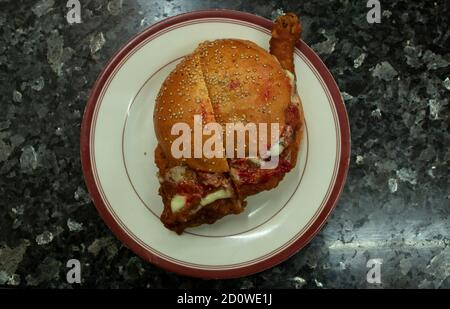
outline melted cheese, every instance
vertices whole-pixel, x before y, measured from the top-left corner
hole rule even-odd
[[[280,139],[277,144],[272,145],[272,146],[269,152],[269,155],[274,157],[277,156],[278,156],[283,152],[284,148],[284,144],[282,139]]]
[[[262,165],[262,160],[258,157],[251,157],[247,158],[248,160],[257,165],[260,166]]]
[[[184,166],[173,166],[169,171],[166,177],[167,177],[175,182],[180,182],[183,178],[184,175],[186,171],[186,167]]]
[[[285,72],[287,76],[289,79],[292,91],[293,92],[294,92],[295,84],[295,78],[294,74],[289,71],[290,70],[285,70]]]
[[[198,207],[193,211],[194,213],[198,211],[203,207],[216,201],[222,199],[230,198],[232,196],[230,192],[229,191],[224,189],[221,189],[207,195],[200,200],[200,203]],[[171,203],[171,207],[172,213],[176,213],[178,212],[185,206],[186,202],[186,196],[182,196],[182,195],[177,194],[172,198]]]
[[[201,206],[205,206],[216,201],[220,199],[224,199],[229,198],[231,197],[231,193],[228,191],[224,189],[220,189],[220,190],[214,192],[207,195],[201,199],[200,204]]]
[[[185,205],[186,201],[186,197],[181,195],[176,194],[172,199],[171,202],[171,207],[172,213],[175,213],[181,210]]]
[[[301,101],[299,96],[296,92],[291,98],[292,105],[293,104],[294,104],[298,106],[300,106]]]

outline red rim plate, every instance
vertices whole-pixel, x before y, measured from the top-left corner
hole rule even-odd
[[[254,264],[227,270],[216,270],[192,268],[174,263],[151,253],[127,234],[113,217],[104,203],[101,197],[93,176],[90,154],[90,135],[92,123],[93,113],[101,92],[112,72],[125,56],[148,37],[170,26],[192,20],[207,18],[221,18],[232,19],[251,23],[271,30],[273,22],[262,17],[243,12],[227,10],[204,10],[186,13],[168,18],[155,24],[135,36],[111,58],[99,76],[92,89],[85,110],[81,127],[80,149],[82,168],[88,191],[99,213],[107,225],[121,242],[146,261],[172,272],[188,276],[212,279],[236,278],[253,274],[272,267],[286,260],[306,245],[319,231],[335,206],[344,186],[350,159],[350,133],[348,117],[339,89],[331,74],[318,56],[305,43],[296,45],[318,71],[330,93],[337,112],[341,136],[341,148],[337,178],[325,206],[307,230],[294,242],[275,255],[264,260],[259,261]]]

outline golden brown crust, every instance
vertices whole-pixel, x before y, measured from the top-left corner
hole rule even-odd
[[[272,31],[272,36],[270,40],[270,53],[278,59],[282,67],[295,75],[294,58],[294,52],[296,43],[300,39],[302,30],[300,22],[295,13],[288,13],[278,17],[275,22]],[[295,167],[302,137],[303,137],[304,123],[304,117],[302,103],[300,98],[298,95],[298,106],[300,122],[299,126],[296,128],[294,144],[293,142],[286,150],[290,159],[291,164]],[[297,93],[296,88],[293,93]]]
[[[298,107],[299,111],[300,123],[298,128],[296,129],[294,142],[289,145],[285,151],[287,152],[287,157],[289,157],[290,162],[293,167],[295,167],[296,166],[298,154],[303,136],[305,128],[304,114],[302,104],[300,99],[300,103]]]
[[[171,214],[170,205],[170,201],[166,198],[164,194],[161,194],[165,205],[164,210],[161,216],[161,222],[169,229],[181,234],[186,228],[198,226],[202,224],[212,224],[227,215],[232,214],[239,214],[244,210],[245,202],[240,202],[237,200],[230,199],[218,200],[203,208],[185,222],[173,221],[174,216]]]
[[[297,16],[293,13],[288,13],[285,15],[279,16],[276,20],[274,26],[272,30],[272,36],[270,40],[270,53],[274,55],[280,62],[282,67],[288,70],[295,75],[294,63],[293,60],[295,45],[299,39],[301,35],[301,26]]]
[[[204,207],[196,213],[189,216],[176,214],[172,213],[171,206],[171,200],[176,193],[176,184],[168,183],[166,176],[170,169],[181,164],[179,161],[166,156],[160,145],[155,148],[155,162],[158,168],[158,172],[160,179],[160,184],[159,193],[162,198],[164,208],[160,218],[165,227],[180,234],[188,227],[194,227],[203,224],[211,224],[229,214],[240,214],[244,209],[246,202],[240,200],[234,192],[232,182],[224,175],[218,175],[218,173],[212,173],[216,175],[224,181],[228,183],[227,189],[233,191],[233,195],[229,198],[216,201]],[[202,173],[188,168],[189,177],[194,177],[196,183],[200,183],[199,174]],[[217,188],[209,189],[213,191],[224,187],[220,184],[217,184]]]

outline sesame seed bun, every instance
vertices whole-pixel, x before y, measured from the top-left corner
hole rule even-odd
[[[178,122],[186,122],[192,129],[194,124],[193,115],[198,114],[203,116],[204,123],[216,122],[222,125],[229,123],[243,123],[268,124],[268,131],[267,140],[270,148],[270,123],[279,123],[280,132],[284,130],[286,109],[291,101],[291,83],[285,71],[275,57],[251,41],[233,39],[219,39],[211,42],[207,41],[200,44],[194,52],[186,57],[182,61],[164,82],[158,95],[154,112],[155,131],[161,148],[167,156],[171,156],[171,144],[177,137],[170,134],[172,126]],[[208,159],[203,157],[199,159],[185,159],[185,163],[193,169],[212,172],[227,172],[229,168],[225,158],[216,158]],[[224,149],[228,133],[223,125],[224,133]],[[246,150],[250,143],[246,138]],[[203,142],[209,137],[204,135]],[[193,149],[193,135],[191,140]]]
[[[233,39],[223,39],[210,42],[204,42],[197,48],[197,53],[199,53],[206,84],[208,88],[212,105],[217,121],[222,124],[230,123],[255,124],[266,123],[268,126],[266,138],[270,148],[270,123],[279,123],[280,133],[283,129],[285,121],[285,110],[290,102],[290,84],[287,76],[277,59],[262,48],[250,41]],[[249,141],[246,136],[245,144],[247,153],[249,146]],[[227,131],[224,137],[224,143],[231,133]],[[235,139],[235,148],[237,142]]]
[[[289,79],[277,59],[265,50],[254,43],[249,41],[233,39],[223,39],[210,42],[203,42],[196,51],[199,55],[216,120],[221,124],[241,122],[265,123],[269,124],[277,122],[284,125],[285,109],[289,104],[291,91]]]
[[[184,58],[170,74],[164,82],[157,97],[154,112],[154,129],[160,146],[165,155],[173,161],[178,161],[172,157],[171,147],[173,142],[179,135],[171,135],[172,126],[177,123],[187,123],[191,129],[194,129],[194,115],[202,115],[202,128],[207,123],[216,121],[206,85],[204,79],[201,68],[199,56],[194,53]],[[227,172],[229,169],[225,155],[220,158],[194,158],[192,154],[192,158],[178,158],[193,169],[209,172]],[[194,149],[194,134],[192,130],[191,135],[191,149],[193,155]],[[203,134],[203,144],[209,136]]]

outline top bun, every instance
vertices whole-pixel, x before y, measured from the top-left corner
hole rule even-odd
[[[216,122],[222,125],[225,133],[225,123],[256,123],[266,123],[270,134],[270,124],[279,122],[280,134],[285,126],[285,112],[291,101],[291,81],[277,59],[262,48],[250,41],[234,39],[220,39],[220,40],[202,42],[195,51],[183,59],[165,80],[157,97],[154,113],[154,121],[156,136],[165,155],[171,157],[171,144],[178,136],[171,135],[172,125],[178,122],[185,122],[193,129],[194,115],[203,115],[203,125],[210,122]],[[180,159],[193,169],[212,172],[225,172],[229,170],[226,158],[215,158],[209,159],[204,158]],[[204,134],[203,143],[210,136]],[[267,140],[270,148],[270,135]],[[191,141],[193,151],[193,135]]]

